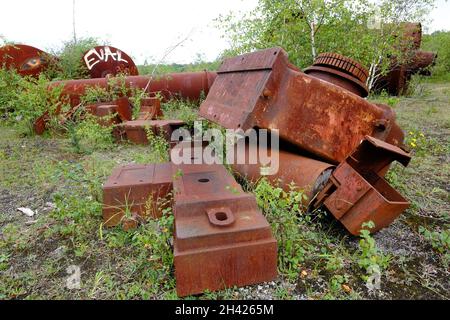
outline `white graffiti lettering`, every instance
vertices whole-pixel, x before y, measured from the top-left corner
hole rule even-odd
[[[96,47],[92,49],[84,56],[84,60],[88,69],[91,70],[96,65],[101,62],[107,62],[111,59],[117,62],[122,62],[128,64],[128,61],[122,58],[122,52],[116,49],[112,49],[108,46],[106,46],[101,48],[97,51]]]

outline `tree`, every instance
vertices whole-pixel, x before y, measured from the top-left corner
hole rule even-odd
[[[287,50],[291,61],[299,67],[303,68],[312,64],[318,53],[325,52],[336,52],[350,57],[371,68],[370,85],[380,73],[386,73],[390,65],[390,57],[400,57],[401,53],[400,47],[396,45],[400,36],[399,31],[402,21],[415,21],[424,17],[433,4],[435,0],[402,0],[398,1],[382,0],[375,3],[369,0],[260,0],[256,9],[244,15],[233,13],[217,18],[218,25],[224,32],[230,43],[230,49],[225,52],[224,56],[234,55],[273,46],[280,46]]]
[[[439,55],[438,56],[435,68],[433,70],[433,75],[439,77],[444,76],[450,74],[450,32],[441,31],[437,31],[430,35],[425,35],[423,42],[423,49],[435,52]]]

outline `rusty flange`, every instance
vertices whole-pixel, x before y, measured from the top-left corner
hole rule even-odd
[[[139,74],[137,67],[129,55],[118,49],[110,46],[98,46],[93,48],[84,54],[83,60],[92,78],[103,78],[109,75],[127,74],[125,75],[135,76]]]
[[[19,74],[23,76],[29,76],[38,77],[40,73],[48,67],[52,59],[56,59],[49,54],[37,48],[31,46],[19,44],[15,44],[13,45],[7,45],[0,48],[0,67],[5,67],[9,69],[16,69]]]
[[[369,74],[368,70],[359,63],[347,57],[334,53],[324,53],[319,55],[312,66],[303,71],[308,74],[342,87],[350,91],[363,97],[368,96],[368,90],[366,84],[367,79]]]

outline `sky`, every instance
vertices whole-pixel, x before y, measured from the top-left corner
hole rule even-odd
[[[77,37],[93,36],[109,42],[112,46],[117,47],[132,56],[137,64],[161,60],[167,50],[183,39],[188,38],[183,44],[168,55],[163,62],[168,63],[188,63],[196,60],[199,54],[204,60],[213,61],[228,45],[226,39],[221,38],[221,31],[214,27],[214,19],[231,11],[244,12],[251,10],[257,5],[258,0],[90,0],[76,0],[75,14]],[[63,42],[72,38],[73,32],[72,6],[73,0],[16,0],[2,2],[0,14],[0,35],[10,41],[31,45],[45,50],[61,48]],[[439,30],[450,30],[450,1],[437,0],[437,8],[431,14],[432,22],[424,26],[427,33]]]

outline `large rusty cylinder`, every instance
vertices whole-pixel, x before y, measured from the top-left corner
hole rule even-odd
[[[304,70],[305,73],[341,87],[362,97],[368,97],[368,90],[366,83],[369,73],[367,69],[359,63],[352,59],[335,53],[324,53],[319,55],[312,66]]]
[[[279,131],[280,138],[293,144],[327,162],[337,164],[346,159],[366,135],[389,141],[398,146],[402,146],[404,136],[401,130],[395,122],[395,113],[390,107],[373,104],[345,89],[306,74],[294,68],[289,64],[287,54],[282,48],[276,47],[225,60],[220,69],[217,77],[205,101],[200,108],[201,116],[226,128],[247,130],[255,127]]]
[[[409,50],[416,50],[421,47],[422,39],[422,27],[421,23],[404,22],[400,24],[400,37],[401,37],[400,41],[402,45],[402,48]]]
[[[343,162],[337,168],[332,174],[329,182],[317,196],[314,200],[313,207],[318,208],[324,205],[332,214],[352,235],[359,235],[362,229],[368,229],[364,225],[370,221],[376,225],[368,231],[376,232],[389,225],[405,210],[409,207],[409,202],[400,194],[379,174],[394,161],[399,161],[402,165],[407,166],[411,159],[410,155],[399,148],[377,139],[367,136],[356,150]]]
[[[111,75],[114,76],[120,74],[125,74],[131,76],[135,76],[139,75],[138,69],[130,56],[124,52],[111,46],[96,46],[85,53],[82,60],[89,72],[91,78],[103,78]]]
[[[231,166],[234,171],[241,177],[252,183],[256,183],[265,178],[271,183],[280,187],[287,191],[293,186],[298,190],[304,192],[308,199],[304,199],[304,205],[308,205],[311,200],[321,189],[327,182],[335,166],[331,164],[319,161],[300,155],[286,151],[272,149],[253,143],[247,143],[245,146],[245,156],[244,161],[238,161],[243,155],[239,153],[239,144],[235,144],[235,161]],[[270,159],[271,163],[267,164],[263,158]]]
[[[414,55],[410,62],[407,66],[408,71],[414,74],[419,72],[424,69],[426,69],[435,65],[437,57],[437,53],[426,51],[418,50],[414,52]]]
[[[126,88],[137,88],[142,89],[151,94],[159,92],[166,101],[176,97],[189,100],[198,101],[202,96],[202,94],[207,95],[216,77],[216,73],[204,71],[202,72],[196,72],[176,73],[153,77],[149,76],[129,76],[123,78]],[[100,78],[94,79],[59,81],[50,83],[50,88],[63,86],[62,97],[70,98],[72,105],[80,102],[82,97],[86,92],[87,88],[94,88],[113,89],[116,85],[119,89],[122,85],[122,78]]]
[[[223,165],[173,165],[174,209],[175,222],[174,247],[174,260],[177,294],[181,297],[238,286],[245,286],[274,280],[277,276],[277,242],[272,234],[271,227],[257,206],[256,199],[253,195],[245,193]]]
[[[19,44],[12,45],[7,45],[0,48],[0,68],[6,67],[8,69],[15,69],[21,76],[27,76],[38,77],[40,73],[44,71],[53,63],[57,60],[57,58],[37,48],[31,46]]]

